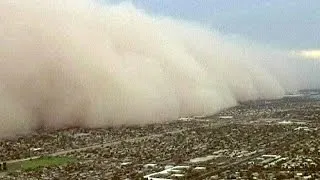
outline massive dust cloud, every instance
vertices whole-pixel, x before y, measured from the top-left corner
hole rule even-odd
[[[1,45],[0,52],[0,138],[27,134],[39,128],[56,129],[76,126],[93,128],[98,127],[152,123],[176,119],[183,116],[212,114],[222,109],[236,105],[239,101],[281,98],[286,92],[309,86],[313,82],[306,76],[309,66],[296,59],[292,60],[285,52],[266,49],[253,43],[243,43],[229,38],[201,25],[167,17],[156,17],[137,9],[132,4],[108,5],[99,3],[92,0],[46,0],[36,1],[14,0],[0,0]],[[313,68],[315,73],[319,66],[316,62],[309,62]]]

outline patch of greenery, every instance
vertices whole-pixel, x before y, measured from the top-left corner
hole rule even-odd
[[[76,161],[77,160],[69,157],[50,156],[45,156],[38,158],[20,162],[8,164],[8,171],[14,171],[18,170],[25,171],[34,171],[40,169],[44,167],[56,166],[68,164]]]

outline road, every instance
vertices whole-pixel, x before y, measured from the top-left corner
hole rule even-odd
[[[168,134],[175,134],[183,132],[188,130],[190,129],[182,129],[180,130],[173,131],[169,132],[166,132],[158,134],[153,134],[141,137],[137,137],[124,140],[117,141],[113,142],[97,144],[75,149],[66,150],[55,152],[56,153],[47,154],[47,156],[58,156],[76,152],[84,151],[89,149],[93,149],[103,147],[108,147],[117,145],[123,142],[134,142],[147,139],[151,139],[156,138],[167,135]],[[20,159],[6,161],[8,165],[9,164],[17,163],[21,162],[39,158],[42,156],[35,156],[31,157]],[[8,173],[6,172],[1,172],[0,174],[0,178],[5,176]]]
[[[186,128],[178,130],[167,132],[165,132],[157,134],[153,134],[145,136],[132,138],[129,139],[116,141],[112,142],[97,144],[79,148],[67,150],[64,150],[49,154],[47,154],[45,155],[52,156],[57,156],[64,155],[70,153],[84,151],[89,149],[93,149],[103,147],[108,147],[112,146],[117,145],[123,142],[134,142],[143,140],[147,139],[151,139],[156,138],[170,134],[176,134],[187,131],[202,128],[207,128],[214,129],[219,128],[228,124],[230,124],[228,122],[220,123],[222,122],[217,122],[209,125],[204,125],[199,127],[191,128]],[[41,156],[34,156],[32,157],[20,159],[12,160],[7,161],[7,164],[20,162],[38,158]]]
[[[198,177],[197,177],[192,180],[200,180],[205,179],[211,176],[215,175],[228,169],[231,167],[236,167],[241,164],[249,161],[256,158],[261,156],[264,154],[272,153],[274,151],[275,147],[270,147],[265,149],[264,149],[248,157],[245,157],[234,160],[234,159],[229,161],[224,165],[216,169],[213,168],[212,170],[205,173],[204,173]],[[288,144],[295,144],[300,142],[292,139],[290,142],[286,141],[286,138],[291,135],[292,132],[285,132],[282,137],[277,139],[279,147],[285,147],[287,143]]]
[[[123,142],[134,142],[147,139],[151,139],[156,138],[169,134],[175,134],[183,132],[189,130],[187,129],[182,129],[180,130],[173,131],[169,132],[166,132],[158,134],[153,134],[145,136],[132,138],[129,139],[116,141],[112,142],[97,144],[79,148],[67,150],[64,150],[49,154],[45,154],[48,156],[57,156],[64,155],[70,153],[84,151],[89,149],[93,149],[103,147],[107,147],[117,145]],[[16,163],[30,160],[39,158],[42,156],[33,156],[27,158],[12,160],[6,161],[8,165],[9,164]]]
[[[153,134],[145,136],[132,138],[129,139],[116,141],[112,142],[97,144],[79,148],[67,150],[64,150],[56,152],[49,154],[45,154],[48,156],[58,156],[65,155],[69,153],[79,152],[82,151],[103,147],[107,147],[114,146],[120,144],[124,142],[135,142],[148,139],[152,139],[161,137],[170,134],[176,134],[196,129],[203,128],[207,128],[214,129],[222,127],[228,124],[230,124],[231,123],[226,121],[224,122],[218,122],[210,124],[203,125],[203,126],[192,128],[186,128],[178,130],[156,134]],[[20,159],[6,161],[8,165],[9,164],[17,163],[34,159],[40,158],[42,156],[34,156],[32,157],[31,157]],[[6,172],[2,172],[1,174],[0,172],[0,178],[6,175]]]

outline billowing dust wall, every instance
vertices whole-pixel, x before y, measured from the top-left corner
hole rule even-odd
[[[38,128],[62,128],[74,126],[91,127],[99,127],[126,124],[137,124],[158,122],[175,119],[181,116],[211,114],[228,107],[234,106],[240,101],[262,98],[268,99],[281,97],[286,91],[295,90],[307,84],[300,73],[295,73],[301,68],[299,60],[292,60],[279,50],[265,49],[261,46],[230,39],[201,25],[167,17],[154,17],[145,13],[129,4],[122,4],[115,6],[100,4],[91,0],[36,0],[32,1],[20,0],[0,0],[0,137],[12,136],[28,133]],[[309,65],[305,65],[303,73],[307,75]],[[313,64],[314,72],[319,68]]]

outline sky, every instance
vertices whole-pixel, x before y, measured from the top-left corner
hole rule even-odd
[[[142,9],[149,13],[164,16],[171,16],[177,18],[199,22],[203,24],[208,25],[214,29],[228,35],[238,36],[267,45],[288,50],[300,51],[301,50],[315,50],[320,49],[320,0],[230,0],[130,0],[137,8]],[[104,0],[113,3],[121,1],[119,0]]]

